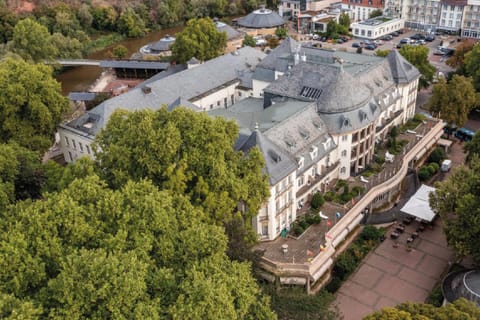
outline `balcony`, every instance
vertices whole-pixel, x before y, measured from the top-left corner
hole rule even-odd
[[[376,127],[376,133],[378,134],[384,129],[392,122],[396,119],[403,113],[403,110],[404,109],[396,111],[389,119],[383,121],[381,126]]]
[[[296,195],[297,199],[301,197],[306,193],[309,192],[315,188],[318,187],[318,183],[323,180],[326,176],[338,168],[340,164],[340,161],[338,161],[325,168],[325,170],[320,174],[316,174],[315,177],[309,177],[309,178],[308,182],[297,191]]]

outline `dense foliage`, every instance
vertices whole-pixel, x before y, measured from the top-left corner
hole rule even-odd
[[[111,190],[94,174],[78,179],[61,192],[45,194],[42,200],[18,204],[0,213],[0,313],[3,319],[17,314],[24,318],[39,314],[41,318],[68,319],[130,319],[134,318],[151,319],[169,318],[174,319],[275,319],[274,315],[268,308],[268,304],[250,274],[250,264],[230,261],[226,255],[227,239],[222,229],[207,222],[209,216],[198,207],[193,207],[187,198],[169,191],[159,191],[150,181],[128,182],[118,191]]]
[[[418,69],[421,74],[421,77],[419,81],[419,89],[428,87],[432,80],[435,73],[435,67],[431,65],[428,59],[429,49],[424,46],[413,46],[407,45],[400,48],[400,53],[404,58]]]
[[[51,68],[43,64],[29,64],[20,59],[6,58],[0,61],[0,102],[0,142],[14,141],[20,145],[33,150],[46,151],[53,143],[54,133],[64,114],[68,109],[68,100],[61,95],[60,84],[53,79]]]
[[[480,308],[473,303],[464,299],[459,299],[453,303],[439,308],[429,304],[415,303],[404,303],[399,305],[395,308],[385,308],[372,314],[364,318],[364,320],[390,320],[394,319],[399,320],[448,319],[455,319],[472,320],[480,318]]]
[[[430,204],[434,210],[440,214],[445,225],[444,230],[446,234],[448,243],[456,252],[459,257],[472,256],[476,262],[480,262],[480,247],[478,244],[480,240],[480,161],[478,157],[474,157],[469,164],[469,167],[465,166],[461,166],[455,169],[451,177],[447,180],[436,184],[436,191],[430,194]]]
[[[455,125],[458,127],[462,127],[467,120],[469,112],[479,103],[479,97],[475,90],[472,78],[462,76],[458,75],[454,75],[447,83],[445,79],[440,79],[438,83],[434,85],[431,96],[427,105],[431,113],[440,117],[450,125]]]
[[[194,57],[202,61],[206,61],[221,55],[226,47],[227,41],[227,36],[225,32],[219,32],[214,23],[210,18],[203,18],[201,19],[193,19],[188,21],[184,29],[176,35],[176,39],[171,49],[174,60],[179,63],[184,63]]]

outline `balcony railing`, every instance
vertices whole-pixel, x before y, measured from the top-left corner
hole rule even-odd
[[[297,191],[296,195],[297,199],[314,188],[316,188],[319,182],[322,180],[329,174],[335,170],[339,167],[340,162],[338,159],[338,161],[325,168],[325,171],[320,174],[317,174],[313,177],[309,177],[307,184],[303,186]]]

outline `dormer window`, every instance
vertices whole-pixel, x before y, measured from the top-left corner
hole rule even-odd
[[[330,148],[330,144],[331,140],[329,136],[326,141],[322,143],[325,150],[329,149]]]
[[[341,127],[347,127],[351,126],[350,120],[347,117],[343,116],[342,115],[341,122]]]
[[[284,141],[287,146],[287,147],[292,148],[296,146],[296,144],[295,140],[290,137],[284,137]]]
[[[303,168],[304,164],[304,157],[302,156],[301,155],[298,159],[298,167],[299,169]]]
[[[306,140],[308,140],[310,137],[310,133],[305,128],[301,128],[300,126],[299,131],[300,135]]]
[[[313,161],[318,155],[318,147],[314,146],[313,145],[310,149],[310,156]]]
[[[360,119],[362,122],[366,120],[367,120],[367,113],[361,110],[359,112]]]

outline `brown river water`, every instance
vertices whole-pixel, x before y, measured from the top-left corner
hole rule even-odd
[[[86,91],[95,81],[101,74],[103,70],[101,68],[94,66],[82,66],[66,69],[55,78],[62,84],[62,93],[65,95],[72,91]],[[100,51],[94,53],[88,56],[89,59],[101,60],[108,58],[108,52],[114,47],[118,45],[124,45],[128,50],[128,56],[130,56],[139,50],[143,46],[149,43],[157,41],[168,34],[173,35],[182,30],[182,26],[179,27],[164,29],[150,33],[141,38],[131,39],[127,39],[112,45]]]

